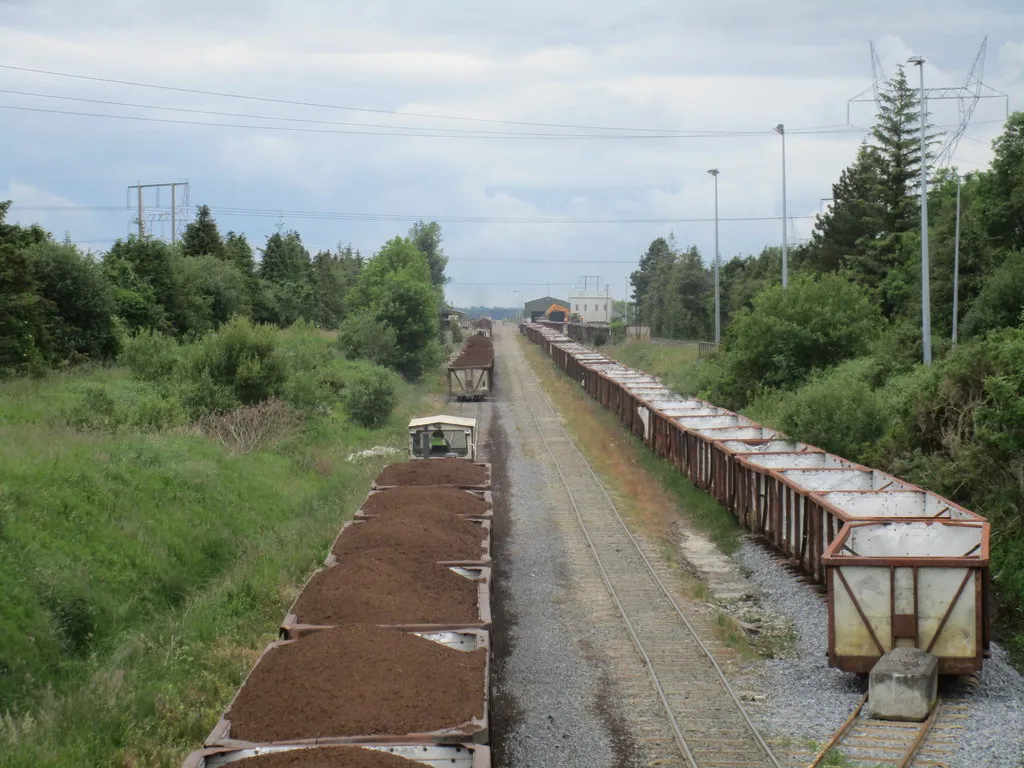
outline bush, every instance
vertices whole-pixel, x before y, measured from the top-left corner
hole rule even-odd
[[[224,396],[227,392],[242,405],[252,405],[279,394],[287,376],[286,364],[278,352],[278,331],[270,325],[255,325],[245,318],[235,317],[216,332],[208,335],[194,346],[187,368],[187,377],[193,405],[226,401]],[[211,385],[221,392],[208,400],[197,387]]]
[[[81,431],[101,431],[113,433],[129,430],[152,432],[184,425],[188,420],[187,414],[178,399],[150,389],[119,389],[114,387],[91,384],[82,388],[80,396],[60,410],[60,420],[68,426]]]
[[[776,284],[755,295],[752,308],[738,310],[726,331],[722,352],[714,365],[707,366],[703,374],[704,397],[733,410],[745,407],[761,389],[792,388],[807,380],[815,371],[867,353],[881,326],[881,315],[862,288],[837,273],[818,276],[797,274],[786,288]]]
[[[174,338],[154,330],[144,329],[126,339],[118,360],[120,364],[128,368],[135,377],[147,381],[164,381],[173,377],[182,359],[182,347]]]
[[[394,366],[397,358],[397,331],[392,327],[377,320],[370,310],[360,310],[349,315],[342,323],[339,330],[338,346],[349,359],[364,359],[381,366]]]
[[[198,420],[198,427],[206,436],[217,440],[233,453],[243,453],[266,448],[281,439],[299,424],[301,417],[284,402],[275,397],[256,405],[240,408],[224,413],[207,413]]]
[[[873,358],[858,358],[817,374],[805,385],[794,392],[776,391],[762,394],[749,410],[751,417],[779,430],[793,438],[815,445],[850,460],[864,462],[871,453],[874,445],[885,433],[888,422],[887,414],[879,394],[872,389],[870,382],[875,370]]]
[[[394,374],[378,366],[369,366],[356,373],[346,387],[343,399],[344,409],[350,420],[364,427],[371,428],[379,427],[387,423],[397,402],[397,386]]]

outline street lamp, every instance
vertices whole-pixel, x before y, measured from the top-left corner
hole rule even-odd
[[[932,359],[930,321],[930,300],[928,242],[927,182],[926,133],[926,97],[924,87],[923,65],[926,60],[919,56],[913,56],[908,59],[908,63],[912,63],[919,67],[920,75],[920,178],[921,210],[921,278],[922,302],[922,331],[925,365],[931,365]]]
[[[720,344],[720,300],[719,277],[719,243],[718,220],[718,180],[719,170],[714,168],[706,171],[715,178],[715,263],[714,271],[715,289],[715,342]]]
[[[785,288],[788,283],[788,257],[787,220],[786,176],[785,134],[784,129],[784,125],[780,123],[774,129],[782,138],[782,251],[782,284]]]

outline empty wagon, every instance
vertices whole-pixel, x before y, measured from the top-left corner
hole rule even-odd
[[[937,657],[939,673],[949,675],[969,674],[980,669],[988,647],[988,598],[989,522],[978,520],[853,521],[844,526],[823,557],[828,586],[828,664],[847,672],[867,673],[886,652],[901,647],[917,648]]]

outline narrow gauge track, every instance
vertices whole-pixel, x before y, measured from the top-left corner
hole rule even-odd
[[[956,749],[956,737],[966,727],[961,723],[967,718],[970,702],[966,697],[945,695],[940,690],[937,702],[928,718],[920,723],[909,721],[887,721],[871,718],[865,706],[868,700],[868,694],[864,694],[847,719],[817,753],[806,768],[822,768],[830,754],[841,753],[844,760],[843,765],[852,768],[877,768],[881,766],[894,766],[898,768],[951,768],[947,761]],[[798,564],[759,540],[763,550],[798,580],[813,590],[824,603],[826,597],[826,590],[800,569]],[[968,678],[968,686],[978,687],[979,680],[976,672]]]
[[[887,721],[870,718],[864,708],[869,696],[865,694],[847,720],[821,749],[807,768],[819,768],[833,751],[842,753],[844,766],[852,768],[874,768],[881,765],[905,768],[949,768],[948,758],[955,748],[957,734],[965,728],[961,721],[967,718],[968,701],[961,699],[940,698],[924,722]]]
[[[692,627],[630,532],[600,480],[563,426],[531,368],[528,382],[519,366],[513,366],[538,432],[565,489],[604,582],[643,661],[666,714],[680,750],[690,768],[782,768],[748,716],[714,658]],[[533,402],[543,403],[548,413],[541,416]]]

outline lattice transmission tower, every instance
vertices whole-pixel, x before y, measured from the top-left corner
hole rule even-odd
[[[944,167],[951,162],[961,139],[966,131],[979,101],[983,99],[1003,99],[1006,105],[1004,117],[1009,118],[1009,100],[1007,95],[985,84],[983,79],[987,42],[987,35],[983,40],[967,76],[966,82],[962,86],[924,88],[925,102],[933,100],[954,100],[958,102],[959,121],[955,128],[946,132],[941,146],[936,153],[931,164],[934,167]],[[872,86],[848,100],[847,109],[847,124],[852,126],[850,119],[851,105],[858,103],[874,103],[877,111],[881,105],[881,94],[886,88],[888,80],[874,44],[870,41],[870,49],[872,69]]]

